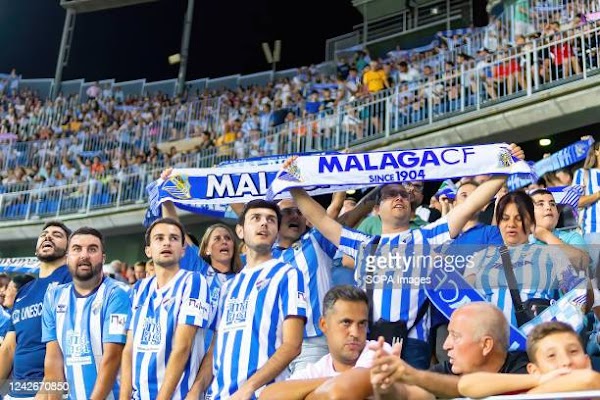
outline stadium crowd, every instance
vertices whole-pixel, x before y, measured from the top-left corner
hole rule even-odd
[[[600,300],[596,218],[600,196],[600,143],[592,144],[582,169],[553,171],[524,190],[506,191],[506,175],[461,178],[453,192],[441,190],[424,206],[423,182],[391,183],[374,189],[357,204],[343,192],[334,194],[327,210],[301,189],[291,189],[292,198],[275,203],[260,199],[232,206],[239,217],[235,229],[220,222],[207,228],[198,244],[180,223],[175,206],[169,201],[162,203],[162,216],[145,230],[145,252],[150,262],[140,262],[131,267],[117,260],[107,265],[103,233],[87,226],[72,232],[61,221],[46,222],[36,244],[35,253],[41,264],[38,278],[0,275],[3,300],[4,339],[0,345],[0,380],[8,379],[9,398],[77,398],[166,399],[170,398],[249,399],[364,399],[369,397],[423,399],[510,394],[600,390],[600,374],[592,369],[592,358],[600,355]],[[463,304],[446,317],[426,295],[425,281],[376,285],[367,282],[379,273],[369,272],[370,258],[385,256],[394,252],[413,263],[411,269],[380,272],[380,277],[427,277],[432,269],[420,267],[411,256],[444,254],[472,260],[472,266],[449,265],[481,294],[482,300]],[[590,290],[581,305],[591,322],[585,327],[554,321],[540,322],[528,333],[526,352],[511,350],[512,330],[525,325],[582,283]],[[553,192],[543,188],[547,182],[582,183],[585,178],[587,190],[578,203],[582,210],[583,235],[573,226],[559,226],[560,214]],[[333,271],[341,265],[355,273],[351,285],[334,285]],[[519,146],[511,145],[513,158],[525,159]],[[167,168],[161,178],[169,179],[173,171]],[[507,282],[512,273],[515,285]]]
[[[0,377],[7,399],[60,398],[66,393],[72,399],[366,399],[419,399],[600,390],[600,374],[592,369],[600,354],[600,218],[600,142],[593,143],[581,168],[554,170],[523,190],[508,192],[505,176],[477,176],[461,179],[451,192],[439,190],[426,204],[423,181],[382,185],[359,201],[337,192],[326,210],[300,188],[291,191],[293,198],[276,203],[260,200],[232,206],[239,218],[234,229],[220,222],[199,233],[200,241],[180,223],[173,203],[162,203],[162,217],[148,227],[144,237],[146,258],[130,266],[118,260],[107,263],[103,234],[90,226],[71,231],[62,221],[46,222],[34,247],[40,266],[38,277],[0,274]],[[45,101],[20,85],[15,71],[0,78],[1,140],[8,142],[1,154],[3,192],[49,187],[93,180],[116,190],[116,182],[153,171],[168,180],[172,167],[188,167],[200,154],[211,153],[216,161],[286,153],[286,138],[313,134],[320,149],[333,148],[333,126],[341,122],[347,134],[358,140],[383,123],[410,124],[426,118],[428,112],[456,111],[456,102],[480,94],[485,102],[527,88],[527,76],[541,84],[578,74],[596,58],[596,22],[586,20],[587,10],[568,2],[568,6],[541,19],[523,17],[512,32],[493,19],[487,29],[444,34],[439,43],[423,51],[392,51],[389,58],[372,59],[366,51],[357,52],[352,61],[340,60],[335,74],[323,74],[314,67],[301,67],[296,77],[257,87],[189,94],[173,98],[162,95],[126,97],[118,87],[91,84],[83,102],[76,96]],[[393,249],[402,256],[442,254],[472,260],[471,267],[456,267],[457,275],[480,294],[482,301],[463,304],[447,316],[427,298],[425,284],[403,283],[375,285],[367,263]],[[584,281],[589,292],[581,305],[587,315],[585,327],[554,321],[539,323],[527,336],[526,352],[511,349],[512,332],[554,305]],[[569,210],[561,210],[549,186],[583,185],[584,192],[575,207],[581,210],[581,226],[567,224]],[[391,105],[403,111],[398,121],[384,121],[370,104],[379,96],[395,94]],[[412,264],[410,269],[390,272],[384,278],[427,278],[428,270]],[[204,121],[188,121],[194,99],[211,108]],[[536,65],[518,55],[534,46],[550,43]],[[194,149],[179,151],[178,140],[197,137]],[[584,32],[589,41],[559,41],[573,32]],[[512,156],[524,160],[523,151],[512,145]]]
[[[505,19],[492,17],[488,27],[443,31],[430,45],[414,49],[397,49],[382,57],[371,56],[367,49],[357,51],[350,60],[340,53],[336,71],[323,71],[314,66],[299,68],[296,77],[282,79],[264,86],[186,93],[181,97],[170,97],[160,93],[144,96],[125,96],[121,87],[94,82],[82,96],[58,96],[55,100],[43,99],[27,88],[20,88],[16,71],[0,76],[0,140],[3,144],[0,159],[2,167],[2,193],[53,187],[92,180],[112,194],[123,181],[130,186],[138,184],[137,174],[159,173],[166,166],[211,166],[223,160],[263,156],[305,150],[301,147],[290,147],[292,142],[311,142],[311,149],[333,149],[379,132],[384,123],[396,130],[428,120],[430,112],[437,116],[526,90],[528,85],[550,83],[598,66],[596,5],[585,2],[566,2],[561,7],[537,4],[525,15],[515,15],[509,25]],[[193,147],[181,147],[178,140],[194,138]],[[392,98],[388,110],[378,100],[390,94]],[[386,122],[385,112],[393,116]]]

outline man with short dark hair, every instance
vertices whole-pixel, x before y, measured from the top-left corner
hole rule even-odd
[[[305,369],[296,371],[287,381],[270,385],[261,394],[260,400],[276,400],[284,398],[290,400],[343,398],[347,400],[362,400],[373,395],[373,388],[370,382],[370,370],[375,353],[368,348],[366,338],[368,323],[368,299],[364,291],[353,286],[345,285],[331,288],[323,298],[323,311],[320,321],[320,326],[326,337],[330,352],[315,363],[307,365]],[[423,398],[428,399],[434,397],[420,390],[399,384],[394,399],[405,398],[408,394],[410,399]],[[385,344],[385,350],[391,351],[391,347]]]
[[[68,392],[71,398],[100,399],[118,399],[119,389],[117,376],[121,363],[122,350],[126,340],[126,322],[130,308],[129,294],[117,281],[110,278],[104,278],[102,272],[105,255],[104,239],[101,233],[94,228],[82,227],[75,231],[69,239],[67,258],[67,263],[73,282],[58,286],[48,292],[45,298],[42,321],[42,339],[46,344],[44,381],[57,390],[50,395],[60,400],[62,392]],[[49,392],[46,388],[41,393]],[[64,385],[65,380],[69,386]]]
[[[44,361],[46,349],[41,337],[42,331],[41,327],[44,296],[48,290],[60,284],[70,282],[71,276],[66,265],[66,255],[68,238],[71,232],[61,221],[50,221],[45,224],[37,241],[35,254],[40,262],[39,277],[19,289],[12,312],[12,323],[0,349],[0,381],[7,379],[12,371],[13,382],[19,383],[26,382],[42,382],[44,375]],[[36,394],[36,390],[31,390],[34,385],[26,385],[12,384],[10,390],[8,398],[19,398],[32,399]]]
[[[213,371],[214,378],[209,394],[212,400],[230,399],[241,400],[255,399],[265,385],[285,378],[287,365],[300,354],[306,315],[307,304],[302,273],[290,265],[273,258],[272,247],[276,240],[281,222],[281,214],[278,206],[274,203],[262,200],[253,200],[246,205],[240,215],[236,231],[237,235],[246,244],[246,266],[223,286],[217,317],[214,324],[216,328],[214,343]],[[202,364],[200,393],[210,381],[210,362]],[[232,359],[232,354],[246,354],[250,356]]]
[[[184,253],[185,241],[185,232],[183,227],[178,221],[168,218],[155,220],[145,233],[145,255],[153,259],[155,274],[151,278],[138,281],[132,289],[132,303],[131,314],[127,324],[127,340],[123,353],[122,362],[120,398],[124,400],[133,398],[146,400],[180,398],[187,396],[196,378],[201,362],[205,357],[204,346],[204,336],[212,315],[209,299],[208,286],[204,276],[180,269],[179,263]]]

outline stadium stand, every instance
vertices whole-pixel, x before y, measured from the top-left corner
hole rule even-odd
[[[63,82],[59,96],[53,100],[45,98],[50,91],[51,80],[23,80],[13,71],[0,77],[2,91],[0,132],[2,176],[0,203],[0,218],[17,220],[75,213],[145,201],[145,185],[155,179],[164,167],[210,167],[228,159],[345,148],[358,141],[366,141],[538,92],[577,79],[585,79],[597,73],[599,62],[597,44],[600,31],[596,2],[565,2],[558,5],[529,1],[527,21],[512,8],[491,19],[489,26],[439,32],[429,45],[411,49],[394,49],[381,58],[371,57],[366,49],[354,49],[352,60],[340,56],[337,65],[329,63],[286,71],[187,82],[187,92],[181,97],[175,97],[175,80],[147,83],[143,80],[117,83],[112,80],[85,83],[81,80]]]

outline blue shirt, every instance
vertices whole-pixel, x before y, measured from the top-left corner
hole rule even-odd
[[[98,377],[99,367],[102,361],[104,343],[126,344],[126,321],[131,308],[128,290],[111,278],[104,278],[99,287],[92,293],[86,296],[80,296],[75,290],[73,283],[64,284],[48,291],[44,301],[42,323],[42,341],[47,342],[57,341],[63,355],[65,375],[69,386],[69,399],[90,399]],[[117,379],[107,399],[119,399],[119,383]]]
[[[16,347],[13,362],[13,381],[42,381],[44,374],[45,344],[42,340],[42,313],[45,294],[49,289],[72,280],[71,276],[66,265],[56,268],[48,277],[35,279],[22,287],[17,294],[12,314],[12,324],[8,331],[15,331],[16,337]],[[30,397],[36,394],[12,391],[8,393],[13,397]]]

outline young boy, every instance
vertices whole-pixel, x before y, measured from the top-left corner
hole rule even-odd
[[[482,372],[465,375],[459,380],[459,391],[463,396],[477,398],[502,394],[567,392],[589,390],[600,390],[600,373],[594,372],[591,368],[591,361],[585,352],[577,334],[570,325],[560,322],[554,321],[540,324],[529,334],[527,344],[527,351],[530,361],[527,368],[528,375],[486,373]]]

